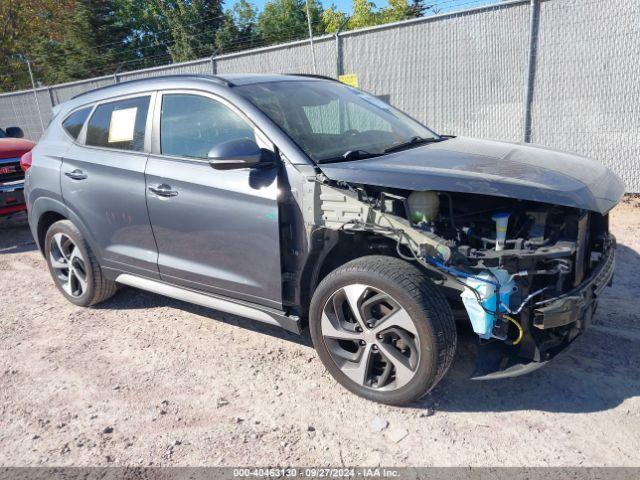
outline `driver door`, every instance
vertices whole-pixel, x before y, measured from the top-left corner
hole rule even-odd
[[[277,167],[265,169],[213,170],[207,159],[208,152],[222,142],[249,137],[263,147],[273,150],[273,145],[233,106],[213,95],[186,91],[168,91],[163,93],[156,104],[153,154],[149,157],[145,173],[148,211],[158,248],[158,267],[161,278],[167,282],[253,302],[276,308],[281,307],[281,274],[278,205]]]

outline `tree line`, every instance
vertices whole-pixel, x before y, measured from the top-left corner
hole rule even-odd
[[[0,2],[0,91],[28,88],[30,83],[25,62],[30,61],[38,83],[47,85],[221,54],[300,39],[308,36],[306,0],[268,0],[260,12],[249,0],[239,0],[227,9],[221,0],[5,0]],[[430,10],[436,11],[437,5],[425,5],[423,0],[389,0],[388,6],[379,9],[370,0],[353,0],[353,13],[349,15],[333,6],[325,9],[319,0],[309,0],[311,22],[314,35],[334,33],[340,28],[347,30],[423,16]]]

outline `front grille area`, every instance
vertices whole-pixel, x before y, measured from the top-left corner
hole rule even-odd
[[[24,178],[24,173],[20,167],[20,158],[10,158],[6,159],[0,159],[0,184],[16,181]]]

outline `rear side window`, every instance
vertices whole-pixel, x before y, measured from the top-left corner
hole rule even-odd
[[[87,129],[86,141],[87,145],[135,151],[143,151],[146,121],[150,96],[133,98],[102,104],[97,107],[89,122]]]
[[[88,107],[77,111],[73,113],[65,119],[62,124],[64,128],[70,136],[76,140],[84,124],[92,109],[92,107]]]

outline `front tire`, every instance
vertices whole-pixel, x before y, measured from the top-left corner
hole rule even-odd
[[[96,259],[81,233],[70,220],[61,220],[51,225],[46,234],[44,243],[45,255],[51,276],[60,292],[71,302],[79,306],[90,306],[101,302],[111,297],[117,291],[116,283],[105,278]]]
[[[325,367],[338,382],[355,394],[374,401],[395,405],[404,405],[419,399],[431,390],[444,375],[452,363],[456,348],[457,338],[454,318],[444,296],[433,282],[415,266],[398,258],[382,256],[367,256],[353,260],[338,268],[325,277],[314,293],[310,308],[310,330],[313,343]]]

